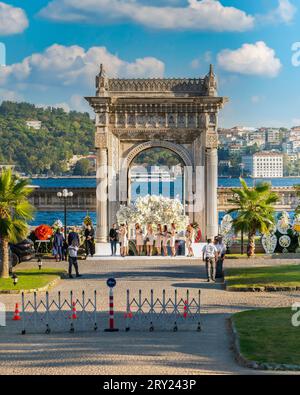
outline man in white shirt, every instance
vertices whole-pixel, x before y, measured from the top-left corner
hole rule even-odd
[[[203,248],[203,260],[206,264],[206,267],[207,281],[210,282],[210,280],[215,281],[216,265],[216,260],[218,255],[218,251],[215,245],[213,244],[211,239],[207,239],[207,243]]]
[[[72,266],[74,266],[76,274],[76,278],[81,277],[81,275],[79,274],[77,257],[79,248],[77,244],[77,242],[75,239],[71,242],[73,243],[68,247],[69,261],[69,278],[73,278],[72,273]]]

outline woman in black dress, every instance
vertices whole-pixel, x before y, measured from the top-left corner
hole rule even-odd
[[[88,225],[85,230],[85,242],[86,252],[87,256],[91,255],[93,258],[93,256],[95,253],[95,241],[94,243],[95,233],[94,228],[90,225]]]

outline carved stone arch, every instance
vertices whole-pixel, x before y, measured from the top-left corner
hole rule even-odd
[[[152,141],[149,141],[136,145],[132,148],[124,159],[122,167],[129,168],[132,162],[137,155],[145,150],[158,147],[168,149],[172,151],[178,155],[182,160],[185,166],[194,168],[193,160],[189,152],[186,148],[181,145],[176,144],[168,141],[163,141],[156,140]]]

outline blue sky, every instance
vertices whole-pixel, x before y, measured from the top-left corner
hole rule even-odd
[[[202,76],[208,71],[209,63],[213,62],[219,81],[219,95],[230,97],[230,102],[221,113],[220,127],[228,127],[236,125],[257,126],[292,126],[300,123],[300,92],[299,88],[300,74],[300,54],[294,53],[294,60],[292,64],[292,45],[300,41],[300,3],[296,0],[138,0],[13,0],[0,2],[0,41],[6,45],[6,67],[0,67],[0,100],[26,100],[39,105],[59,105],[67,109],[86,110],[82,97],[94,94],[94,79],[100,62],[104,63],[108,72],[112,75],[122,77],[157,77],[161,76],[192,77]]]

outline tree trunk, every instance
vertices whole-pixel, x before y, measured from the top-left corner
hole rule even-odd
[[[248,257],[253,257],[255,254],[255,233],[251,232],[249,232],[248,239],[248,244],[247,253]]]
[[[7,238],[5,238],[0,240],[0,244],[2,260],[1,274],[1,278],[9,278],[9,243]]]

